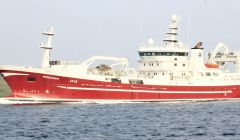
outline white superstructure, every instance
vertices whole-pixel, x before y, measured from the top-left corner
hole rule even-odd
[[[232,80],[233,76],[236,82],[240,82],[240,56],[239,52],[230,52],[227,46],[222,43],[219,43],[216,48],[210,56],[208,60],[204,63],[204,57],[202,45],[202,42],[198,42],[195,47],[190,49],[183,43],[177,40],[178,31],[177,22],[177,17],[173,14],[167,35],[168,36],[164,40],[163,46],[158,46],[153,39],[148,39],[148,43],[141,43],[138,52],[140,59],[137,63],[136,70],[128,67],[128,58],[111,57],[103,56],[94,56],[84,61],[76,60],[50,60],[51,42],[53,35],[53,26],[49,31],[42,33],[49,36],[46,45],[40,45],[44,50],[44,54],[42,66],[45,69],[51,70],[51,72],[57,72],[64,75],[89,78],[94,80],[107,81],[112,78],[115,78],[127,83],[129,78],[141,80],[147,84],[158,85],[161,80],[161,84],[172,85],[187,85],[185,84],[197,85],[212,81],[211,84],[216,85],[225,81]],[[114,62],[112,65],[105,65],[97,67],[90,67],[96,60],[106,60]],[[236,64],[236,72],[230,74],[226,69],[226,63],[230,62]]]

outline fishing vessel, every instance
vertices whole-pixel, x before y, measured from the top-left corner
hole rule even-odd
[[[42,33],[48,37],[47,42],[39,46],[43,49],[43,58],[41,67],[32,67],[0,66],[0,72],[3,77],[11,89],[12,95],[4,98],[11,100],[34,101],[57,101],[61,102],[84,101],[128,101],[132,102],[137,101],[163,101],[186,100],[215,100],[236,99],[240,99],[240,53],[231,51],[225,44],[219,43],[212,53],[210,53],[205,61],[204,58],[202,42],[198,42],[194,47],[190,48],[182,42],[178,41],[177,37],[178,33],[177,21],[177,17],[173,14],[167,34],[167,38],[163,40],[163,44],[159,46],[155,44],[153,39],[148,39],[148,41],[141,43],[138,51],[139,59],[135,68],[129,67],[129,60],[125,57],[94,56],[86,60],[55,60],[50,57],[52,48],[51,43],[54,35],[53,31],[53,27],[49,30]],[[105,60],[113,62],[108,65],[93,66],[94,61],[105,61]],[[229,63],[235,64],[235,68],[234,72],[230,72],[226,65]]]

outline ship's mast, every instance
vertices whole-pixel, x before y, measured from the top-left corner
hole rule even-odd
[[[166,33],[170,36],[168,38],[163,40],[166,44],[167,47],[175,47],[177,42],[178,42],[176,37],[177,35],[177,28],[178,30],[177,25],[177,17],[176,15],[172,15],[172,19],[171,23],[169,27],[169,31]]]
[[[51,46],[52,38],[54,35],[53,30],[53,26],[51,26],[50,30],[46,31],[45,31],[41,34],[48,36],[48,40],[47,40],[46,44],[41,43],[40,45],[40,49],[41,47],[44,51],[43,52],[42,67],[42,68],[46,68],[50,67],[49,60],[50,62],[50,55],[52,48]]]

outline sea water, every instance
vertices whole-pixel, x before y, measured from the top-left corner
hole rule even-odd
[[[206,140],[240,140],[240,101],[222,101],[200,102],[176,102],[154,103],[85,103],[37,104],[27,103],[27,104],[4,102],[0,100],[1,105],[0,106],[0,140],[12,140],[17,139],[21,140],[40,139],[47,139],[51,140],[58,139],[79,139],[100,140],[104,139],[109,140],[126,140],[130,139],[141,140],[159,140]]]

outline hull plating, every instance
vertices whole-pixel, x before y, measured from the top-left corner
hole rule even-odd
[[[25,72],[9,70],[0,71],[4,76],[4,78],[7,82],[12,90],[12,94],[11,98],[34,99],[56,99],[73,101],[78,100],[113,100],[136,101],[150,101],[173,100],[179,100],[212,99],[227,99],[240,98],[240,85],[213,86],[190,86],[156,85],[133,84],[129,84],[106,82],[97,81],[82,79],[73,78],[37,73]]]

